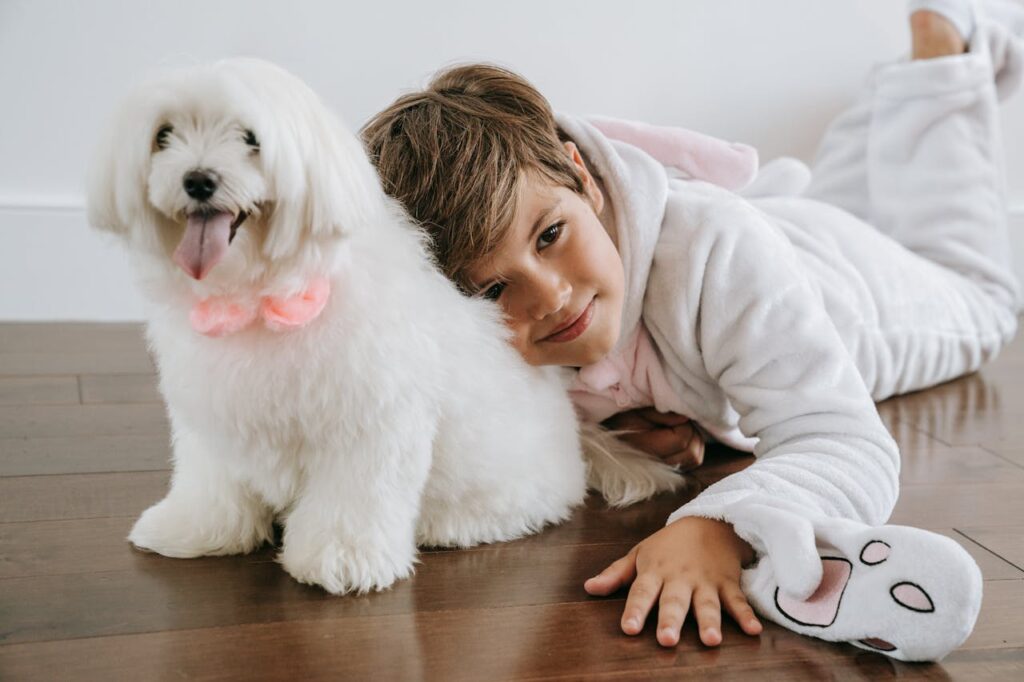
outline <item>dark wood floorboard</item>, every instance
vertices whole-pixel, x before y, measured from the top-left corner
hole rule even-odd
[[[20,476],[149,471],[169,469],[171,452],[167,433],[138,435],[107,435],[83,437],[75,436],[55,436],[8,438],[0,437],[0,476]]]
[[[115,374],[101,375],[83,375],[79,377],[81,388],[81,402],[86,404],[95,403],[161,403],[161,397],[158,390],[155,374]]]
[[[75,404],[79,403],[79,387],[77,378],[73,376],[5,376],[0,378],[0,406],[13,405],[30,405]]]
[[[119,324],[1,324],[0,329],[0,680],[294,679],[313,680],[683,679],[760,680],[883,679],[1024,680],[1024,339],[1017,341],[994,363],[975,375],[881,404],[879,412],[903,449],[902,494],[892,521],[929,528],[959,541],[978,561],[986,581],[983,610],[971,639],[939,665],[906,665],[851,647],[801,637],[769,624],[761,638],[746,637],[726,621],[722,648],[705,649],[688,623],[680,646],[666,651],[655,643],[650,625],[638,638],[620,634],[617,624],[625,595],[596,600],[583,593],[581,582],[664,523],[665,516],[704,487],[750,464],[750,456],[714,447],[685,490],[624,510],[611,510],[592,497],[567,523],[515,542],[460,551],[424,550],[415,577],[381,594],[336,598],[291,580],[275,561],[275,548],[266,546],[250,556],[175,560],[135,551],[124,539],[138,513],[163,496],[170,476],[167,420],[139,326]]]

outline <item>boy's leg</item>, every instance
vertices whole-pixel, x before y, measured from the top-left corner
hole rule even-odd
[[[872,126],[879,80],[884,68],[873,73],[857,101],[833,121],[819,146],[813,166],[813,179],[806,195],[840,207],[865,220],[870,220],[870,197],[868,193],[868,149],[869,133]],[[1024,0],[976,0],[981,2],[981,27],[992,64],[998,99],[1005,99],[1016,91],[1024,75]],[[970,43],[975,30],[975,0],[908,0],[910,12],[924,8],[945,10],[952,31],[961,31],[964,41]],[[934,34],[922,33],[921,28],[930,22],[912,21],[913,59],[921,59],[941,53],[946,46],[940,31],[938,44]],[[973,46],[977,52],[981,44]]]
[[[1012,273],[1005,201],[1005,175],[997,96],[983,27],[978,27],[970,53],[961,56],[910,62],[883,69],[877,75],[877,88],[867,146],[867,177],[870,223],[918,255],[970,279],[1003,305],[1016,306],[1017,286]]]
[[[867,174],[867,156],[869,132],[873,109],[874,89],[870,81],[859,98],[830,124],[818,148],[811,170],[811,181],[804,193],[805,196],[839,207],[867,222],[871,222]]]
[[[859,98],[830,125],[819,146],[814,164],[812,181],[806,193],[811,197],[842,208],[866,221],[871,219],[871,204],[868,179],[868,146],[877,97],[877,79],[872,74]],[[908,0],[912,43],[911,59],[925,59],[962,53],[974,29],[974,13],[973,0]],[[919,10],[932,8],[939,4],[943,14]]]
[[[822,145],[807,195],[848,210],[919,255],[974,282],[1000,306],[1015,308],[1018,288],[1010,265],[1005,209],[1002,152],[994,78],[997,70],[989,49],[993,39],[1000,41],[997,57],[1007,62],[1007,51],[1024,51],[1024,42],[1009,41],[1004,27],[981,23],[972,37],[969,54],[906,62],[884,67],[874,73],[866,94],[830,128]]]

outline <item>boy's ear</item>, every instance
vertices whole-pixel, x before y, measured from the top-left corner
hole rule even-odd
[[[565,141],[564,146],[570,159],[577,169],[583,182],[584,193],[591,204],[595,213],[600,214],[604,205],[604,197],[594,178],[587,167],[585,162],[577,146],[572,141]]]

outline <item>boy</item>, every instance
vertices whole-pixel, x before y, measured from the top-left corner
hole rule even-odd
[[[1008,93],[1021,46],[998,29],[984,40],[970,3],[954,1],[912,4],[913,60],[880,71],[865,98],[838,121],[824,141],[811,185],[802,195],[745,199],[717,186],[667,177],[664,167],[637,147],[611,140],[586,121],[565,116],[555,119],[543,97],[516,75],[487,65],[456,68],[438,75],[425,91],[403,97],[369,123],[363,133],[387,189],[428,230],[441,269],[467,293],[495,300],[506,314],[514,345],[529,363],[580,367],[573,393],[585,418],[651,426],[662,442],[645,433],[633,442],[662,456],[694,449],[689,417],[724,443],[755,452],[756,463],[718,483],[673,514],[667,525],[584,585],[591,594],[607,594],[632,581],[620,625],[627,634],[637,634],[656,600],[659,604],[657,641],[674,646],[691,605],[705,645],[720,644],[723,607],[749,635],[762,629],[739,585],[741,569],[765,549],[757,531],[732,523],[733,513],[749,500],[877,525],[888,519],[898,492],[899,454],[872,401],[938,383],[977,369],[1015,335],[1018,290],[1008,263],[994,84]]]

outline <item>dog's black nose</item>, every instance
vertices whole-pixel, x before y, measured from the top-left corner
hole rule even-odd
[[[218,187],[213,177],[207,173],[202,171],[190,171],[184,177],[183,183],[185,191],[190,197],[199,201],[204,201],[210,198]]]

